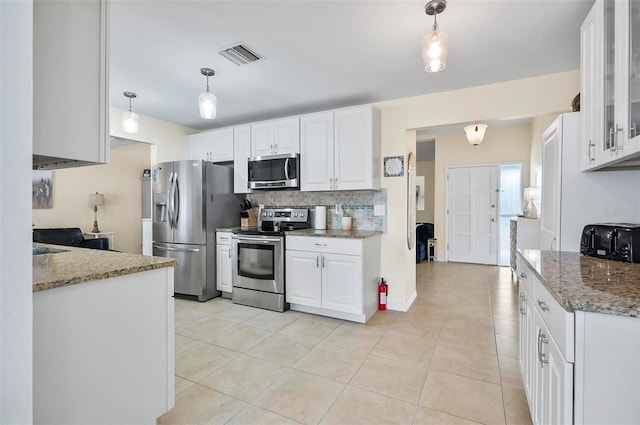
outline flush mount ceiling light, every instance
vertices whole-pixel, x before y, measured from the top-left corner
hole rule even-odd
[[[464,130],[469,143],[474,146],[478,146],[483,140],[487,126],[486,124],[479,124],[478,123],[464,127]]]
[[[208,68],[201,68],[200,73],[207,77],[207,83],[206,92],[201,93],[199,97],[199,104],[200,114],[202,118],[209,119],[213,119],[216,117],[217,107],[217,99],[215,95],[209,91],[209,77],[214,76],[216,72],[212,69]]]
[[[442,13],[446,8],[446,0],[430,0],[425,6],[425,12],[427,15],[434,16],[434,20],[433,31],[427,34],[422,40],[422,54],[425,72],[437,72],[443,70],[446,65],[446,61],[448,50],[448,37],[447,33],[438,30],[437,15]]]
[[[132,99],[137,97],[136,93],[130,92],[124,92],[123,95],[129,99],[129,106],[128,110],[122,114],[122,122],[123,130],[128,133],[137,133],[139,128],[138,121],[138,115],[132,111],[132,105],[131,103]]]

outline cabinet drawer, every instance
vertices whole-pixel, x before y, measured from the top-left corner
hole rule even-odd
[[[216,243],[219,245],[231,245],[232,243],[232,233],[230,232],[216,232]]]
[[[323,253],[331,253],[351,255],[362,255],[362,241],[358,239],[341,238],[321,237],[295,236],[291,236],[287,235],[286,242],[286,250],[292,250],[307,251]]]
[[[574,362],[574,341],[575,337],[574,326],[574,314],[570,313],[563,309],[539,280],[535,279],[535,294],[533,298],[533,303],[535,307],[565,359],[569,362]]]
[[[516,262],[517,266],[516,270],[518,281],[519,279],[520,284],[526,291],[529,296],[533,298],[534,294],[534,285],[535,277],[533,272],[530,268],[525,260],[518,254],[517,255]]]

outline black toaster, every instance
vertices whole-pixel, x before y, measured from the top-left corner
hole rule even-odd
[[[590,224],[584,227],[581,239],[581,253],[585,255],[607,259],[621,261],[636,263],[640,262],[640,224],[618,223],[604,223],[600,224]]]

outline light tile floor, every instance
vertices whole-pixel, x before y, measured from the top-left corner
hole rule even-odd
[[[220,298],[204,303],[175,300],[176,405],[158,420],[159,424],[412,424],[531,424],[518,366],[518,320],[517,287],[508,268],[454,263],[423,263],[417,266],[417,298],[409,312],[380,311],[365,325],[295,312],[277,313],[234,304]]]

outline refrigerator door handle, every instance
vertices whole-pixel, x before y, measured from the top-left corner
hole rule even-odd
[[[169,224],[171,229],[174,229],[173,216],[173,210],[174,206],[173,201],[174,179],[174,174],[175,173],[171,172],[169,178],[168,201],[168,214]]]
[[[154,245],[155,250],[156,249],[168,251],[190,252],[200,252],[200,249],[194,248],[179,248],[165,247],[157,245]]]
[[[174,184],[174,209],[173,207],[174,213],[174,229],[177,228],[177,223],[179,218],[180,210],[180,189],[179,184],[178,175],[179,174],[175,173]]]

